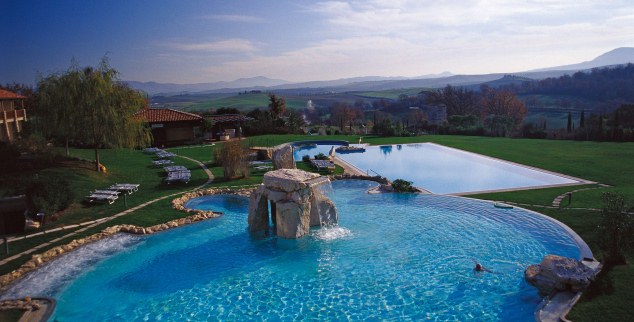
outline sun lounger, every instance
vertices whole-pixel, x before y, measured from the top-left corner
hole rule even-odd
[[[175,154],[170,152],[164,151],[160,151],[156,153],[156,157],[160,159],[164,159],[171,158],[177,155]]]
[[[332,161],[322,160],[310,160],[311,164],[319,171],[324,170],[333,171],[335,170],[335,166],[333,162]]]
[[[125,192],[129,194],[131,194],[136,191],[138,191],[139,184],[129,184],[126,183],[122,184],[115,184],[111,186],[107,189],[112,190],[113,190],[121,192]]]
[[[119,198],[118,197],[117,195],[109,194],[101,194],[93,193],[88,196],[84,197],[90,202],[99,202],[111,204],[115,202],[115,200]]]
[[[93,192],[90,193],[99,194],[106,194],[119,195],[120,192],[115,190],[96,190]]]
[[[191,173],[188,169],[183,171],[174,171],[168,172],[168,176],[163,180],[168,184],[175,182],[177,182],[188,183],[191,177]]]
[[[175,172],[190,171],[184,166],[180,165],[177,165],[173,166],[165,166],[164,168],[165,172],[169,174],[171,172]]]
[[[159,159],[161,160],[156,160],[152,161],[155,166],[162,166],[169,165],[175,163],[171,160],[167,159]]]
[[[163,150],[159,149],[161,148],[151,147],[150,148],[146,148],[144,149],[144,153],[151,154],[157,153]]]

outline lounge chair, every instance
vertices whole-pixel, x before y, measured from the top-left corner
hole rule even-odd
[[[108,189],[120,192],[126,192],[127,194],[131,194],[134,192],[138,191],[139,184],[131,184],[126,183],[122,184],[115,184],[109,187]]]
[[[170,152],[164,151],[160,151],[156,153],[156,157],[160,159],[164,159],[171,158],[177,155],[175,154]]]
[[[155,166],[162,166],[169,165],[175,163],[171,160],[167,159],[159,159],[161,160],[156,160],[152,161]]]
[[[159,149],[161,148],[151,147],[150,148],[146,148],[144,149],[144,153],[151,154],[157,153],[163,150]]]
[[[188,183],[191,177],[191,173],[188,169],[183,171],[174,171],[168,172],[167,176],[164,180],[167,184],[174,183],[172,182],[177,182]]]
[[[115,190],[96,190],[90,193],[97,194],[104,194],[119,195],[120,192]]]
[[[175,165],[171,166],[165,166],[164,168],[165,172],[169,174],[171,172],[176,172],[189,171],[187,168],[181,165]]]
[[[92,203],[93,202],[99,202],[111,204],[115,202],[115,200],[119,198],[118,197],[117,195],[109,194],[101,194],[93,193],[88,196],[85,197],[85,199]]]

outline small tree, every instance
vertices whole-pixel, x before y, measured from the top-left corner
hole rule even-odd
[[[598,235],[599,245],[603,251],[604,263],[608,268],[612,266],[626,264],[626,253],[632,246],[634,239],[631,237],[634,232],[634,225],[631,214],[627,210],[626,201],[623,195],[616,193],[607,192],[602,195],[604,206],[601,215],[601,221],[598,227]]]
[[[215,160],[218,165],[222,166],[225,179],[228,180],[241,176],[243,178],[249,177],[249,170],[248,149],[242,146],[241,141],[227,141],[214,150]]]

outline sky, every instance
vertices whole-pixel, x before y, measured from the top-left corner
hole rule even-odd
[[[296,82],[367,76],[400,76],[411,77],[448,72],[460,74],[510,73],[587,61],[617,47],[634,47],[634,3],[630,0],[604,1],[513,0],[450,1],[430,0],[369,0],[365,1],[253,0],[202,1],[188,0],[111,0],[107,1],[65,0],[52,1],[32,0],[0,0],[0,84],[15,82],[33,84],[41,77],[66,71],[74,61],[81,66],[95,66],[106,56],[112,67],[119,71],[122,80],[169,83],[198,83],[224,81],[260,76]]]

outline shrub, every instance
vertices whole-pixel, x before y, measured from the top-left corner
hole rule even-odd
[[[396,179],[392,184],[394,191],[399,192],[416,192],[417,190],[412,186],[412,182],[401,179]]]
[[[322,153],[318,153],[320,154],[315,155],[315,159],[318,160],[327,160],[329,159],[328,156],[327,156]]]
[[[302,160],[304,162],[309,163],[310,161],[310,156],[308,155],[303,155]]]
[[[243,147],[240,141],[227,141],[214,150],[215,156],[215,161],[218,165],[222,166],[225,179],[230,180],[239,176],[240,175],[244,178],[249,177],[249,152],[247,148]]]
[[[601,215],[601,220],[598,227],[599,241],[599,245],[603,251],[604,263],[608,269],[615,265],[622,265],[626,264],[626,254],[632,246],[634,239],[631,237],[634,232],[634,225],[632,216],[627,209],[625,197],[617,193],[606,192],[601,196],[604,204]]]
[[[74,196],[69,184],[65,179],[59,178],[48,178],[46,179],[34,179],[29,185],[26,192],[29,205],[34,211],[41,211],[47,214],[52,214],[66,208],[72,203]]]

